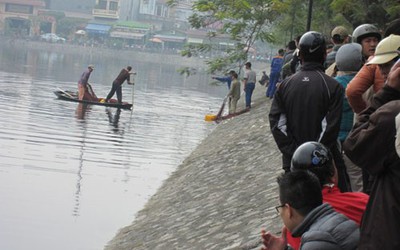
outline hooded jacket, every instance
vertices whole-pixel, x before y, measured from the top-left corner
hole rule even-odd
[[[343,215],[334,211],[332,207],[328,204],[322,204],[310,212],[304,219],[301,224],[296,227],[293,231],[293,236],[297,237],[301,236],[301,243],[300,250],[320,250],[322,249],[327,250],[349,250],[356,249],[359,241],[359,229],[357,224]]]

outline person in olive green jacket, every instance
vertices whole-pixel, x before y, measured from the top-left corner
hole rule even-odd
[[[228,94],[229,100],[229,114],[233,114],[237,112],[236,111],[237,103],[240,98],[240,83],[238,80],[238,76],[236,72],[232,72],[231,74],[232,78],[232,82],[230,90]]]

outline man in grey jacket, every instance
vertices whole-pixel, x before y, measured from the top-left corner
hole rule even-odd
[[[317,177],[309,171],[297,171],[284,174],[278,177],[280,204],[276,208],[280,215],[285,226],[282,231],[283,237],[278,237],[273,235],[269,232],[262,232],[263,250],[278,250],[291,249],[287,244],[286,235],[287,230],[291,231],[294,237],[301,237],[301,244],[300,249],[305,250],[322,249],[327,250],[340,249],[344,250],[356,249],[359,239],[359,232],[358,225],[343,215],[334,211],[330,204],[322,204],[322,196],[321,187]]]

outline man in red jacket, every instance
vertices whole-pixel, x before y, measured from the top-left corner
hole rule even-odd
[[[105,101],[108,102],[116,92],[117,94],[118,103],[122,103],[122,88],[121,86],[125,80],[129,83],[127,84],[131,84],[130,80],[130,76],[132,68],[131,66],[127,66],[127,67],[122,69],[117,77],[113,82],[112,87]]]

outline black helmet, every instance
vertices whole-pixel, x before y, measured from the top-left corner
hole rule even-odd
[[[369,37],[375,37],[379,40],[381,40],[381,34],[378,28],[375,26],[371,24],[361,24],[363,25],[359,25],[353,32],[352,36],[353,42],[361,44],[361,40],[364,38]]]
[[[325,168],[332,164],[332,158],[329,151],[323,144],[316,142],[305,142],[296,149],[293,155],[291,162],[291,171],[302,170],[310,170],[320,168]]]
[[[326,49],[326,44],[325,39],[321,33],[314,31],[309,31],[302,35],[300,39],[299,44],[300,53],[304,55],[321,53],[321,52],[325,53]]]

